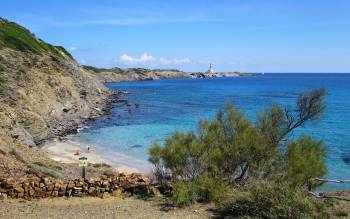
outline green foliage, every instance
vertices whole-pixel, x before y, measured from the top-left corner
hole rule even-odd
[[[324,160],[326,153],[322,141],[317,141],[310,137],[303,136],[298,139],[289,143],[288,146],[286,155],[287,165],[287,174],[288,180],[293,186],[300,187],[308,183],[310,179],[320,176],[324,175],[326,172],[326,166]]]
[[[226,182],[219,178],[212,177],[207,174],[203,174],[193,181],[183,181],[179,180],[175,182],[173,188],[170,199],[171,203],[176,206],[183,206],[191,204],[195,202],[221,201],[225,198],[227,193],[229,189],[227,182]]]
[[[165,140],[164,145],[154,144],[149,151],[149,161],[154,164],[156,178],[161,184],[176,183],[172,194],[174,198],[173,202],[178,205],[183,205],[198,201],[217,201],[224,196],[230,185],[245,185],[251,179],[267,180],[285,183],[297,190],[304,188],[305,184],[313,178],[321,176],[326,172],[324,161],[325,151],[322,142],[317,141],[310,137],[303,136],[296,140],[291,139],[291,132],[309,121],[318,121],[324,111],[324,100],[325,90],[321,88],[313,91],[301,93],[298,97],[295,109],[281,106],[277,104],[271,106],[258,115],[256,123],[252,122],[232,105],[228,104],[213,119],[200,121],[196,132],[189,132],[185,133],[177,132]]]
[[[349,213],[347,211],[341,210],[339,211],[337,211],[336,214],[337,217],[348,217]]]
[[[301,191],[293,189],[286,184],[276,184],[265,182],[260,182],[252,185],[245,192],[236,192],[234,197],[223,202],[218,205],[218,214],[223,218],[249,217],[256,218],[307,218],[327,218],[323,205],[308,197],[307,197],[305,193]]]
[[[191,185],[191,183],[182,181],[178,181],[174,183],[173,188],[171,199],[170,199],[172,203],[173,204],[177,206],[185,206],[189,205],[193,203],[197,200],[196,194],[192,188]]]
[[[41,40],[37,38],[29,31],[23,27],[13,22],[10,22],[4,19],[0,18],[0,49],[6,48],[10,48],[16,50],[22,51],[31,52],[35,54],[41,54],[47,52],[54,56],[58,57],[63,58],[67,57],[73,60],[73,58],[63,47],[50,45]]]
[[[217,202],[222,200],[226,198],[226,195],[229,190],[229,186],[228,183],[220,178],[213,177],[206,173],[207,174],[200,175],[193,183],[192,181],[192,186],[194,190],[197,195],[197,201],[202,202],[214,201]]]
[[[99,73],[107,71],[111,71],[111,69],[101,68],[99,68],[91,66],[83,65],[83,67],[84,69],[92,71],[96,73]]]

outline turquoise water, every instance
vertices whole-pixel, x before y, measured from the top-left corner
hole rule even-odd
[[[116,153],[125,155],[124,163],[132,162],[136,167],[147,167],[147,150],[150,144],[155,141],[160,142],[176,130],[188,130],[195,129],[198,118],[210,118],[226,102],[232,102],[249,117],[254,119],[256,114],[271,103],[278,102],[289,105],[293,105],[299,92],[306,89],[317,88],[324,85],[329,93],[326,99],[327,109],[322,121],[316,124],[311,124],[299,130],[297,134],[303,133],[312,135],[324,140],[327,146],[327,154],[328,178],[350,179],[350,128],[350,74],[266,74],[261,76],[251,77],[217,78],[207,79],[190,79],[132,82],[107,84],[110,89],[126,89],[132,93],[121,96],[129,101],[130,106],[115,105],[109,114],[88,123],[89,128],[85,129],[73,138],[83,143],[95,145],[107,159],[118,161],[119,157]],[[325,184],[322,189],[331,189],[350,188],[350,185],[343,185]]]

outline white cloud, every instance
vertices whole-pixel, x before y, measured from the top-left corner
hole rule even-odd
[[[71,51],[76,51],[77,49],[77,48],[73,46],[68,49]]]
[[[118,62],[135,63],[143,63],[148,62],[155,61],[155,58],[153,56],[146,53],[143,53],[139,58],[130,56],[132,55],[125,54],[121,55],[116,61]]]
[[[179,59],[177,58],[173,58],[171,59],[162,57],[158,58],[155,57],[147,53],[143,53],[140,57],[134,57],[130,55],[126,54],[124,54],[118,57],[115,61],[118,62],[133,64],[147,63],[152,64],[166,65],[177,64],[182,64],[191,63],[191,60],[188,58],[183,58]]]

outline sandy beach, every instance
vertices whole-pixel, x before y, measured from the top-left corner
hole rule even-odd
[[[89,152],[87,148],[81,144],[67,139],[63,140],[55,139],[45,143],[41,149],[52,159],[59,162],[66,163],[78,163],[80,157],[87,157],[89,163],[96,164],[107,164],[113,167],[119,172],[129,172],[127,173],[135,172],[139,173],[148,174],[150,171],[151,166],[145,162],[138,161],[124,155],[116,153],[109,153],[109,159],[105,159],[101,154],[98,149],[92,146],[91,147],[93,150]],[[81,151],[81,155],[75,155],[77,150]]]

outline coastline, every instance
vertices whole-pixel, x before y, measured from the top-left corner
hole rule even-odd
[[[66,139],[61,140],[61,139],[56,138],[45,142],[41,148],[41,150],[47,154],[49,158],[53,160],[61,163],[70,164],[78,164],[80,157],[84,156],[88,158],[88,163],[90,164],[101,165],[106,164],[110,166],[114,169],[119,172],[132,173],[140,173],[144,175],[148,175],[151,169],[148,168],[138,160],[132,158],[125,155],[114,152],[109,154],[113,159],[107,159],[101,152],[99,148],[90,145],[93,150],[89,153],[86,147],[81,143]],[[74,155],[77,149],[81,151],[81,155]]]

